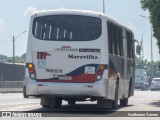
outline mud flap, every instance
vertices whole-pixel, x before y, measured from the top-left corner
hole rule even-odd
[[[98,100],[97,98],[97,106],[95,107],[100,108],[112,108],[112,100],[107,99],[103,98],[99,98]]]
[[[51,105],[52,103],[52,98],[50,97],[43,96],[42,95],[40,104],[43,105]]]

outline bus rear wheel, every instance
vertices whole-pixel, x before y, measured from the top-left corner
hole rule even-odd
[[[128,104],[128,98],[123,98],[125,99],[121,99],[120,102],[120,106],[127,106]]]
[[[72,100],[69,100],[68,103],[68,105],[75,105],[76,101]]]
[[[25,98],[29,98],[28,94],[27,96],[26,93],[26,87],[24,85],[23,90],[23,97]]]
[[[55,102],[53,106],[52,104],[52,108],[60,108],[62,105],[62,99],[60,98],[55,98]]]
[[[43,108],[51,108],[51,105],[42,105]]]

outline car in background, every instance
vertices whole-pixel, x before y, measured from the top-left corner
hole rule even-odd
[[[149,86],[148,83],[148,79],[146,71],[142,69],[136,69],[135,72],[135,89],[148,90]]]
[[[151,84],[151,91],[158,90],[160,90],[160,78],[153,78]]]

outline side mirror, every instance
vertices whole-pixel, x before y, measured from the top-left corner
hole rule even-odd
[[[135,39],[133,39],[133,41],[138,43],[139,45],[139,41]]]
[[[141,47],[142,46],[138,45],[136,47],[136,52],[139,56],[141,52]]]

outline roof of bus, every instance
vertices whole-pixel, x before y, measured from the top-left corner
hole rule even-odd
[[[156,77],[158,78],[152,78],[155,79],[160,79],[160,78]]]
[[[102,17],[106,18],[116,24],[128,30],[133,33],[132,30],[122,24],[121,24],[118,22],[114,20],[110,17],[109,17],[103,13],[99,12],[92,11],[88,10],[84,10],[70,9],[56,9],[54,10],[47,10],[35,12],[32,16],[34,17],[37,16],[52,15],[53,13],[56,14],[71,14],[75,15],[73,14],[78,15],[89,15],[97,17],[99,17],[104,18]]]
[[[103,13],[86,10],[82,10],[70,9],[56,9],[54,10],[47,10],[35,12],[34,16],[35,15],[41,16],[46,15],[50,15],[54,13],[57,14],[55,13],[60,14],[79,14],[80,15],[81,14],[86,15],[84,14],[88,15],[91,14],[89,15],[101,16],[105,15]]]

